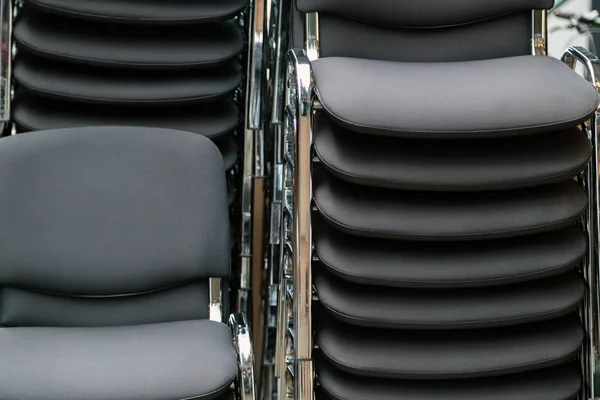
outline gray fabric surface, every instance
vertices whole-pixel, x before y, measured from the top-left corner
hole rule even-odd
[[[558,184],[536,188],[511,191],[464,193],[444,193],[418,192],[371,188],[367,189],[340,181],[323,172],[319,173],[314,183],[314,201],[321,215],[337,229],[359,236],[416,240],[474,240],[518,236],[559,229],[574,223],[585,209],[587,201],[586,195],[582,188],[573,180]]]
[[[174,129],[192,132],[204,135],[212,139],[233,132],[238,123],[239,113],[237,108],[232,101],[226,101],[197,105],[174,107],[125,108],[120,106],[115,107],[66,102],[48,101],[44,98],[33,96],[21,87],[15,92],[15,100],[13,108],[13,118],[17,124],[29,130],[39,130],[94,126],[144,126],[157,128]]]
[[[563,363],[575,356],[584,338],[584,333],[575,316],[534,324],[492,329],[447,331],[442,334],[434,331],[409,331],[355,327],[339,322],[332,318],[321,314],[315,322],[316,330],[316,342],[324,354],[337,368],[355,375],[388,378],[408,379],[415,378],[420,379],[471,378],[501,375],[541,369]]]
[[[392,26],[419,27],[431,27],[464,24],[499,16],[507,13],[535,9],[548,9],[553,6],[554,0],[500,0],[492,1],[470,0],[456,0],[452,1],[442,0],[414,1],[384,0],[371,0],[367,8],[363,0],[296,0],[297,8],[304,12],[320,12],[337,14],[360,20]]]
[[[19,47],[52,58],[99,65],[139,68],[173,68],[208,67],[235,58],[243,49],[243,34],[235,22],[206,25],[177,27],[163,27],[151,26],[145,27],[129,26],[107,29],[102,25],[85,21],[77,21],[57,17],[49,18],[45,15],[36,13],[25,13],[17,19],[14,29],[14,37]]]
[[[352,236],[336,231],[313,218],[316,252],[325,268],[342,279],[364,285],[375,285],[413,288],[466,287],[490,286],[529,281],[559,274],[575,268],[585,255],[587,247],[585,237],[578,226],[550,233],[512,239],[478,242],[475,246],[472,242],[454,243],[420,243],[365,238]]]
[[[183,285],[154,292],[136,295],[113,297],[71,297],[35,292],[12,288],[3,288],[2,293],[2,306],[0,312],[2,326],[7,327],[100,327],[136,325],[189,320],[208,319],[208,303],[209,299],[208,280]]]
[[[64,14],[80,18],[107,19],[113,21],[122,21],[138,23],[146,22],[151,23],[189,23],[206,22],[229,19],[241,11],[247,4],[248,0],[207,0],[199,1],[177,0],[169,0],[168,2],[152,0],[130,0],[126,1],[100,0],[27,0],[31,5],[46,11]]]
[[[493,136],[553,130],[573,126],[585,120],[595,111],[598,104],[598,94],[595,88],[559,60],[549,57],[524,56],[491,60],[448,63],[405,63],[345,58],[323,58],[312,62],[318,96],[328,113],[349,129],[366,133],[416,137],[433,136]]]
[[[510,189],[535,186],[567,180],[575,176],[584,169],[591,156],[591,145],[586,134],[577,128],[568,129],[540,134],[507,138],[450,140],[389,138],[370,135],[356,134],[336,124],[324,113],[315,114],[314,132],[315,150],[317,155],[327,169],[341,179],[357,184],[414,190],[449,191],[470,191]]]
[[[351,57],[394,61],[417,62],[463,61],[525,55],[530,54],[531,12],[523,12],[464,26],[456,27],[421,29],[417,30],[413,29],[391,28],[328,14],[319,14],[320,37],[320,53],[322,57]],[[299,36],[300,40],[296,41],[296,48],[304,47],[302,36]],[[303,35],[303,24],[298,24],[299,35]]]
[[[109,69],[99,69],[86,66],[58,64],[32,57],[21,56],[16,60],[13,71],[15,80],[30,91],[37,94],[79,102],[113,104],[147,105],[186,104],[193,101],[213,101],[230,94],[238,87],[242,79],[240,67],[235,63],[202,72],[194,71],[180,71],[175,74],[158,71],[149,72],[121,70],[118,74]]]
[[[316,361],[316,369],[320,384],[331,399],[358,400],[396,400],[400,399],[423,400],[528,400],[538,399],[553,400],[574,400],[581,387],[581,377],[575,366],[565,365],[532,373],[523,373],[502,377],[461,381],[446,381],[394,380],[367,378],[349,374],[339,371],[324,359],[321,354],[317,354]]]
[[[197,134],[148,128],[120,128],[98,127],[26,133],[0,140],[0,236],[0,284],[66,294],[89,295],[111,295],[137,293],[162,288],[196,279],[227,275],[229,271],[229,220],[223,161],[216,146],[207,139]]]
[[[179,322],[131,327],[99,328],[0,328],[0,346],[2,353],[0,360],[0,398],[26,400],[180,400],[190,398],[212,399],[227,390],[237,371],[236,357],[227,325],[210,321],[186,321]]]
[[[415,329],[429,329],[434,330],[488,328],[535,322],[557,318],[576,311],[583,297],[585,287],[578,274],[574,271],[568,274],[528,283],[490,288],[462,289],[417,289],[389,288],[348,283],[332,275],[323,268],[315,268],[314,284],[320,301],[328,313],[346,323],[353,325],[378,328]]]

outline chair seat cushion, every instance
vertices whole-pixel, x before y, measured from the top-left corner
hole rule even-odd
[[[315,150],[318,157],[327,169],[341,179],[357,184],[414,190],[453,191],[500,190],[542,185],[572,178],[582,171],[591,156],[591,146],[586,134],[577,128],[567,129],[540,134],[507,138],[465,139],[448,140],[377,137],[352,132],[332,122],[326,114],[320,113],[315,116]]]
[[[19,84],[36,94],[80,102],[90,103],[138,105],[179,105],[193,102],[214,101],[231,93],[238,87],[241,80],[241,71],[238,65],[233,62],[219,68],[210,70],[181,72],[174,74],[167,71],[144,71],[124,70],[116,72],[110,69],[60,63],[52,63],[31,57],[20,57],[14,65],[14,77]]]
[[[183,107],[148,107],[133,108],[117,106],[107,106],[58,101],[32,95],[24,88],[16,89],[13,109],[14,119],[17,124],[27,130],[38,130],[93,126],[143,126],[167,129],[172,129],[197,133],[212,139],[232,133],[238,122],[238,108],[230,101],[223,101]]]
[[[575,267],[586,254],[586,240],[580,228],[575,226],[554,232],[510,239],[476,242],[440,242],[417,243],[404,241],[373,239],[348,235],[331,228],[315,225],[313,230],[316,252],[323,266],[341,279],[363,285],[415,288],[446,288],[492,286],[534,280],[563,273]]]
[[[599,98],[595,88],[559,60],[549,57],[520,56],[488,60],[444,63],[408,63],[336,57],[318,59],[312,63],[318,96],[326,111],[338,121],[349,129],[365,133],[412,137],[464,137],[509,135],[569,128],[587,119],[597,109]]]
[[[575,316],[569,316],[556,320],[513,327],[448,331],[441,334],[435,331],[414,331],[368,328],[349,325],[320,314],[316,322],[316,342],[329,361],[339,369],[357,375],[384,378],[415,379],[448,379],[471,378],[502,375],[546,368],[566,362],[577,353],[584,337],[584,333]]]
[[[237,372],[237,362],[231,336],[226,325],[206,320],[190,321],[138,326],[101,328],[0,328],[0,345],[3,355],[0,360],[0,398],[27,400],[53,400],[76,399],[101,400],[144,400],[153,399],[176,400],[191,398],[214,399],[228,389]]]
[[[31,5],[45,11],[50,11],[75,17],[89,19],[104,19],[117,22],[119,21],[135,23],[189,23],[208,22],[230,18],[242,10],[247,4],[247,0],[207,0],[199,1],[177,0],[162,1],[148,0],[113,1],[109,0],[27,0]]]
[[[518,400],[532,399],[561,400],[574,399],[581,388],[581,378],[576,368],[570,365],[564,365],[530,373],[523,373],[500,377],[463,381],[438,381],[434,382],[413,380],[394,380],[363,377],[349,374],[332,367],[319,353],[316,358],[316,369],[320,385],[330,399],[359,400],[367,399],[376,400],[395,400],[399,399],[422,400]]]
[[[315,203],[321,215],[337,229],[356,235],[385,238],[390,237],[413,240],[469,240],[508,237],[549,231],[568,226],[577,220],[586,207],[587,199],[584,190],[573,180],[537,188],[495,192],[455,193],[432,194],[428,192],[417,192],[372,188],[366,189],[336,179],[325,173],[319,173],[314,186]]]
[[[36,13],[26,13],[16,21],[14,32],[14,37],[21,51],[26,51],[52,58],[82,63],[120,67],[147,68],[155,69],[199,67],[215,65],[236,57],[243,50],[243,35],[236,23],[231,22],[207,25],[176,27],[160,27],[153,26],[143,27],[129,26],[107,29],[102,25],[91,22],[77,21],[56,17],[52,18]]]
[[[344,322],[353,325],[380,328],[415,329],[471,329],[513,325],[555,318],[568,314],[576,310],[582,298],[585,288],[577,272],[516,285],[464,289],[413,289],[366,286],[346,282],[319,268],[315,276],[315,286],[320,300],[327,312]]]

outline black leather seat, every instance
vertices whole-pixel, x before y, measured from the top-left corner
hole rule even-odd
[[[211,140],[195,133],[151,128],[119,127],[93,127],[33,132],[0,139],[0,239],[0,281],[2,296],[0,347],[4,349],[0,365],[0,397],[24,399],[140,399],[214,399],[227,394],[238,372],[237,351],[248,351],[234,347],[231,334],[216,309],[227,311],[219,298],[222,288],[213,286],[213,279],[228,279],[230,268],[229,223],[226,186],[221,155]]]
[[[577,361],[585,335],[578,313],[587,291],[578,267],[586,260],[590,207],[584,174],[594,153],[585,122],[597,112],[599,101],[597,89],[558,59],[538,55],[542,46],[531,36],[542,9],[551,8],[552,0],[427,2],[335,0],[295,0],[291,18],[291,51],[288,62],[284,163],[287,169],[286,205],[294,210],[283,219],[289,237],[281,268],[296,268],[289,296],[301,295],[308,303],[294,304],[294,310],[312,309],[312,322],[296,316],[290,342],[297,350],[293,376],[284,377],[305,394],[310,385],[310,341],[298,335],[313,330],[316,398],[342,400],[375,399],[534,399],[573,400],[583,389]],[[304,293],[314,286],[316,300]],[[312,276],[302,269],[311,264]]]
[[[170,2],[168,6],[149,0],[130,2],[118,2],[102,0],[72,2],[57,0],[25,0],[17,15],[13,35],[17,53],[13,63],[14,91],[13,118],[16,133],[37,130],[93,126],[136,126],[186,130],[208,136],[216,141],[224,157],[232,189],[235,185],[234,167],[238,158],[238,140],[235,135],[240,116],[238,104],[234,104],[234,93],[243,82],[239,56],[244,48],[244,36],[235,17],[249,4],[247,0],[214,1],[195,4],[185,1]]]

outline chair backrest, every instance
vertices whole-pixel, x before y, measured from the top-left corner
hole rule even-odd
[[[203,136],[179,131],[148,128],[115,128],[97,127],[34,132],[0,139],[0,286],[1,293],[0,320],[2,326],[113,326],[208,318],[209,314],[209,277],[228,277],[230,262],[228,205],[222,158],[216,146]]]
[[[366,2],[361,0],[296,0],[297,11],[301,13],[319,13],[319,48],[321,57],[341,56],[412,62],[462,61],[524,55],[529,54],[532,28],[532,10],[552,8],[553,0],[497,0],[493,1],[471,0],[446,1],[442,0],[374,0]],[[297,39],[300,20],[297,15],[293,24]]]

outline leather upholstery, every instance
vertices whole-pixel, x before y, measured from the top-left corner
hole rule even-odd
[[[40,399],[51,400],[79,399],[102,400],[200,399],[205,400],[215,399],[228,390],[237,372],[236,356],[227,326],[218,322],[197,320],[159,324],[125,327],[87,328],[0,328],[0,345],[3,349],[3,356],[0,360],[0,397],[6,399],[36,400]]]
[[[243,10],[247,5],[247,0],[204,0],[200,2],[192,2],[185,0],[172,0],[166,2],[151,0],[118,1],[104,0],[83,0],[74,2],[70,0],[27,0],[32,6],[48,12],[67,15],[77,18],[106,20],[117,22],[162,24],[208,22],[228,20]]]
[[[550,57],[523,56],[510,58],[467,62],[441,63],[397,63],[385,61],[343,58],[323,58],[312,62],[318,96],[327,112],[339,123],[351,130],[364,133],[406,137],[435,137],[504,136],[562,129],[572,127],[586,120],[597,109],[599,98],[596,90],[562,62]]]
[[[548,9],[552,7],[554,0],[502,0],[490,1],[468,0],[457,0],[453,1],[439,0],[408,1],[404,0],[372,0],[367,8],[362,0],[296,0],[298,9],[303,12],[319,12],[335,14],[380,25],[420,28],[426,28],[465,24],[471,23],[515,12],[536,9]]]

